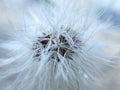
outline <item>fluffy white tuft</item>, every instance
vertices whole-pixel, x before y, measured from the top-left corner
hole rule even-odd
[[[42,2],[39,7],[35,8],[30,8],[28,12],[26,12],[30,14],[25,16],[24,20],[25,22],[25,26],[23,30],[16,31],[14,35],[11,35],[13,39],[6,42],[2,43],[0,47],[4,49],[8,50],[8,58],[0,58],[0,81],[4,81],[7,78],[14,77],[14,79],[6,88],[6,90],[93,90],[100,86],[100,80],[104,74],[104,69],[111,67],[111,63],[110,58],[106,57],[109,55],[104,54],[99,43],[95,44],[95,40],[91,38],[100,30],[105,28],[97,19],[97,15],[93,14],[92,10],[87,9],[83,8],[80,9],[74,1],[64,0],[57,0],[52,2],[52,5],[47,5]]]

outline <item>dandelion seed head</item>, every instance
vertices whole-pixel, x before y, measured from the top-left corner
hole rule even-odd
[[[12,35],[12,40],[8,40],[8,42],[3,42],[0,47],[1,48],[8,50],[9,57],[0,60],[0,66],[3,70],[0,71],[0,82],[5,79],[16,75],[15,79],[8,85],[6,90],[89,90],[96,90],[95,88],[100,86],[96,84],[99,83],[100,79],[104,73],[104,68],[108,68],[111,67],[111,63],[108,58],[106,54],[100,54],[105,52],[101,50],[102,45],[97,45],[93,46],[95,42],[92,38],[96,32],[105,28],[101,24],[97,19],[95,15],[90,13],[89,9],[80,9],[76,8],[76,3],[75,5],[74,0],[70,2],[69,0],[53,0],[55,5],[51,7],[43,4],[45,3],[41,3],[38,8],[30,8],[25,16],[24,24],[21,31],[21,28]]]

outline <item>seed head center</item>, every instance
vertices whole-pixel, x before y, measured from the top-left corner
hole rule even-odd
[[[50,53],[51,53],[50,59],[53,59],[58,61],[59,63],[60,61],[60,57],[67,58],[71,59],[72,55],[74,52],[73,48],[75,48],[73,45],[72,47],[68,38],[65,38],[67,37],[63,34],[59,35],[59,37],[56,36],[52,34],[47,34],[49,35],[45,35],[42,37],[38,37],[34,44],[33,50],[35,51],[34,56],[34,57],[40,61],[41,59],[41,54],[45,52]],[[73,41],[74,43],[74,38],[71,37],[71,38]]]

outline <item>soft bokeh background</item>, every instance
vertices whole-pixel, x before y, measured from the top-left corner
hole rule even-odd
[[[120,0],[83,0],[82,3],[83,4],[87,3],[87,2],[91,3],[91,2],[93,3],[95,8],[99,11],[103,10],[103,13],[100,18],[100,20],[104,22],[105,21],[109,19],[109,23],[113,25],[109,30],[103,30],[97,37],[97,38],[100,42],[105,44],[107,45],[106,52],[110,53],[108,54],[119,56],[120,54]],[[36,6],[37,8],[38,4],[39,1],[39,3],[43,0],[0,0],[0,38],[8,39],[8,37],[5,37],[5,34],[9,32],[10,33],[12,33],[14,30],[12,28],[18,29],[17,28],[21,27],[21,20],[17,19],[20,18],[16,15],[19,14],[16,12],[24,12],[21,10],[24,10],[28,8],[28,7],[32,7]],[[120,90],[120,64],[117,65],[119,66],[115,69],[110,71],[110,73],[105,77],[103,81],[105,84],[105,90]],[[6,54],[1,50],[0,58],[3,54]],[[49,3],[49,0],[46,0],[47,3]],[[80,0],[77,1],[81,4]],[[0,87],[0,90],[2,90],[2,87]]]

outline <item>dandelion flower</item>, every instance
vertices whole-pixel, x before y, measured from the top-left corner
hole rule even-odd
[[[6,90],[88,90],[92,90],[96,89],[99,85],[100,79],[104,73],[104,68],[108,68],[112,65],[110,61],[106,54],[102,54],[103,52],[99,43],[95,44],[95,40],[91,39],[99,29],[104,29],[104,26],[97,20],[96,16],[91,13],[88,9],[84,9],[84,8],[79,10],[75,3],[71,1],[72,2],[61,0],[56,0],[53,6],[47,6],[43,4],[40,4],[39,9],[31,8],[29,10],[29,15],[26,15],[25,19],[26,23],[25,28],[21,30],[17,30],[13,35],[12,33],[12,39],[7,41],[3,42],[0,47],[8,51],[9,57],[0,59],[0,82],[10,77],[14,77],[14,79],[11,83],[6,86]]]

